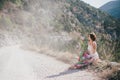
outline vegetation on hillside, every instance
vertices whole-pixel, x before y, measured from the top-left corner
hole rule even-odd
[[[19,5],[24,1],[22,0],[0,0],[0,10],[1,10],[6,2],[12,2],[18,5]]]
[[[120,6],[119,3],[120,5],[120,1],[118,0],[114,0],[116,1],[111,1],[107,3],[100,7],[100,11],[101,10],[109,14],[117,19],[119,19],[120,21],[120,8],[119,10]]]
[[[15,28],[15,30],[27,30],[27,28],[23,27],[19,27],[22,26],[35,26],[39,29],[41,30],[42,28],[42,26],[49,26],[47,25],[53,26],[53,32],[57,32],[59,34],[64,31],[72,37],[72,40],[68,41],[67,43],[63,41],[62,40],[62,44],[57,44],[56,42],[56,45],[53,44],[51,45],[54,45],[54,48],[59,48],[55,46],[57,46],[58,45],[59,46],[60,50],[74,52],[76,53],[76,49],[78,45],[81,51],[84,51],[86,49],[87,41],[87,37],[88,33],[92,32],[92,31],[96,33],[98,38],[97,37],[98,45],[98,51],[103,59],[118,60],[120,59],[120,52],[118,48],[120,47],[120,40],[119,42],[120,34],[120,22],[107,14],[101,11],[100,10],[90,6],[91,5],[86,4],[83,2],[79,0],[69,0],[65,1],[63,0],[59,1],[55,1],[53,5],[54,5],[57,7],[52,7],[50,4],[48,10],[46,5],[46,4],[50,3],[49,1],[45,0],[43,5],[35,5],[42,2],[37,0],[35,1],[30,0],[27,2],[28,1],[18,0],[1,0],[1,9],[2,7],[6,1],[10,1],[14,3],[23,5],[23,12],[21,13],[18,12],[16,8],[11,14],[12,14],[18,13],[20,13],[16,15],[20,15],[15,17],[14,15],[8,16],[1,16],[1,24],[3,27],[4,25],[2,22],[4,22],[8,29],[12,32],[13,28],[8,27],[8,25]],[[38,42],[39,44],[39,40],[38,35],[34,36],[33,34],[37,34],[33,31],[37,29],[33,29],[31,33],[25,32],[21,33],[21,34],[25,33],[27,35],[32,35],[31,38],[36,36],[36,41],[38,38]],[[27,20],[24,19],[31,19],[31,21]],[[45,22],[42,21],[46,18]],[[57,3],[60,6],[56,6]],[[49,11],[50,8],[51,11]],[[114,55],[115,57],[115,58],[113,57]],[[43,13],[42,11],[43,8]],[[57,13],[55,12],[58,11]],[[22,17],[19,16],[24,16]],[[78,35],[75,34],[80,34]]]
[[[1,0],[1,5],[3,6],[6,1],[12,1],[12,2],[17,4],[21,4],[23,7],[22,13],[19,13],[17,7],[14,11],[14,7],[11,13],[13,15],[9,16],[1,16],[1,25],[3,26],[7,26],[7,28],[12,32],[13,28],[12,28],[8,27],[9,24],[12,27],[14,27],[15,30],[24,30],[24,32],[20,33],[26,35],[26,36],[31,35],[31,39],[33,35],[37,41],[36,42],[37,46],[40,41],[39,42],[39,38],[41,35],[38,35],[34,36],[36,28],[38,28],[40,30],[42,30],[44,26],[47,26],[49,25],[53,27],[52,31],[50,32],[57,32],[57,36],[61,34],[61,32],[65,32],[64,31],[72,37],[72,40],[68,41],[69,42],[64,42],[64,40],[60,40],[63,42],[60,44],[53,44],[51,45],[55,47],[53,48],[59,48],[55,46],[59,46],[60,50],[74,52],[76,53],[76,48],[79,46],[80,51],[84,51],[86,49],[87,41],[87,37],[88,33],[93,32],[95,32],[97,35],[98,51],[100,54],[102,59],[119,60],[120,58],[120,52],[118,48],[120,47],[120,40],[119,42],[120,34],[120,22],[107,14],[83,2],[79,0],[69,0],[65,1],[63,0],[59,1],[55,1],[53,4],[54,6],[52,7],[50,3],[52,3],[52,2],[45,0],[43,5],[35,5],[42,2],[41,0],[32,1],[32,0],[27,1],[21,0]],[[27,29],[27,26],[33,26],[30,28],[29,29],[29,30],[26,34]],[[31,31],[31,29],[33,27],[36,26],[37,27]],[[49,7],[45,6],[49,3],[50,4]],[[14,15],[20,15],[15,17]],[[3,21],[5,24],[5,25],[2,23]],[[26,28],[24,27],[23,26],[23,25],[26,26]],[[41,34],[41,32],[39,32],[36,34],[40,33]],[[28,20],[26,19],[30,19],[30,21]],[[30,33],[28,32],[30,31],[32,32]],[[15,31],[14,35],[16,33]],[[52,43],[51,41],[50,45]],[[115,57],[115,58],[113,57],[114,55]],[[78,34],[80,35],[75,35]],[[56,5],[57,3],[57,7]],[[46,28],[47,31],[47,27]]]

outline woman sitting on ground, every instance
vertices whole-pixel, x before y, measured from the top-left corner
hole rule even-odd
[[[96,63],[100,62],[99,56],[97,52],[97,46],[96,41],[96,37],[95,33],[90,33],[88,36],[88,50],[87,51],[83,53],[82,59],[80,58],[78,63],[70,67],[70,69],[77,69],[88,65],[92,63],[93,64],[98,64]]]

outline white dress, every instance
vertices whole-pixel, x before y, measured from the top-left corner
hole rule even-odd
[[[94,60],[99,59],[99,54],[98,56],[97,50],[94,54],[93,52],[93,48],[89,43],[88,45],[88,50],[90,54],[90,58],[91,56]],[[92,42],[95,43],[96,45],[96,42]]]

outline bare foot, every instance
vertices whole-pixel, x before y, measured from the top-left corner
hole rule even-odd
[[[72,66],[67,69],[69,70],[78,69],[74,66]]]

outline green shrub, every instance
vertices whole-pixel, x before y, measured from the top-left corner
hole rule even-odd
[[[13,3],[17,4],[19,7],[22,3],[22,0],[0,0],[0,11],[2,9],[5,3],[5,2],[10,1]]]
[[[0,0],[0,10],[1,10],[6,0]]]

